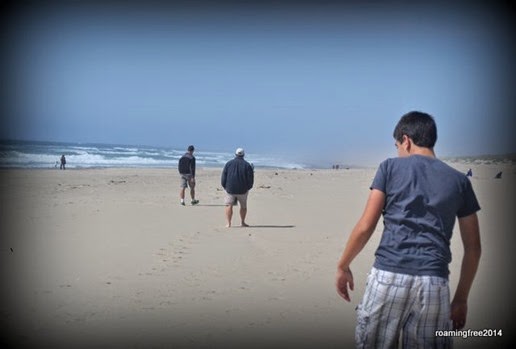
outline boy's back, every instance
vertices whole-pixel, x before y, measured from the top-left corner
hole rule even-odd
[[[376,253],[375,267],[383,270],[414,275],[424,275],[448,277],[448,265],[452,259],[449,246],[456,217],[464,217],[477,211],[479,207],[469,180],[466,176],[438,159],[425,156],[414,155],[406,157],[391,158],[381,163],[370,189],[377,189],[385,193],[384,222],[384,231],[380,245]]]

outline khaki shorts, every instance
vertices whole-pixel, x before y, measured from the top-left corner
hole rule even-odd
[[[188,186],[192,189],[195,188],[195,181],[193,180],[193,176],[190,174],[181,174],[181,179],[180,188],[187,188]]]
[[[247,208],[247,202],[248,192],[244,193],[246,194],[232,194],[226,193],[225,204],[226,205],[236,205],[238,201],[238,204],[239,202],[241,208]]]

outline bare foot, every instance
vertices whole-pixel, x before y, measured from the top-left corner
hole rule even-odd
[[[231,228],[231,224],[228,224],[224,227],[228,228]]]
[[[249,225],[244,222],[241,224],[241,227],[249,227]]]

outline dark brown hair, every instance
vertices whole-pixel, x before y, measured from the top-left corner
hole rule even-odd
[[[416,111],[412,111],[402,116],[395,128],[393,134],[394,139],[401,143],[404,135],[412,139],[412,140],[417,146],[429,148],[433,148],[437,140],[437,130],[435,122],[432,116],[426,113]]]

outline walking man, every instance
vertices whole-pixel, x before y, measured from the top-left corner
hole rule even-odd
[[[196,183],[195,180],[196,160],[193,154],[195,149],[193,145],[190,145],[188,148],[186,153],[179,159],[178,166],[178,170],[180,174],[181,181],[180,188],[180,201],[181,205],[185,206],[185,191],[187,187],[190,187],[191,204],[195,205],[199,203],[199,201],[195,199],[195,187]]]
[[[249,190],[253,187],[254,179],[254,171],[252,165],[245,160],[244,159],[244,149],[238,148],[235,153],[235,158],[227,162],[223,170],[221,178],[221,184],[227,193],[225,201],[225,211],[227,222],[226,227],[231,227],[231,223],[233,214],[233,206],[238,202],[240,205],[240,209],[241,227],[248,227],[245,221],[247,210],[247,199]]]

